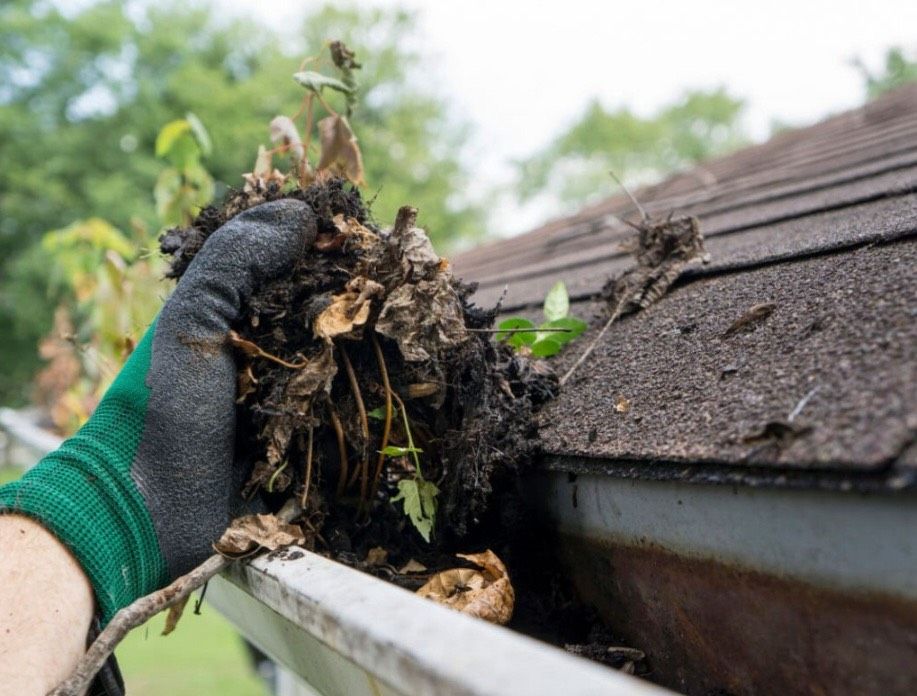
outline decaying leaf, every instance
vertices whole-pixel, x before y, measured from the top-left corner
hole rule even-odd
[[[767,319],[773,312],[776,307],[776,303],[760,303],[754,305],[740,317],[732,323],[728,329],[722,335],[723,338],[729,337],[739,333],[752,330]]]
[[[505,565],[491,550],[477,554],[458,554],[458,556],[477,565],[480,569],[455,568],[438,573],[416,592],[419,595],[468,614],[504,626],[511,619],[514,607],[515,594]]]
[[[305,150],[298,129],[290,118],[286,116],[277,116],[271,121],[269,126],[270,132],[270,138],[273,143],[280,143],[285,146],[290,154],[291,158],[297,167],[301,167],[305,161],[306,155]]]
[[[396,341],[402,354],[407,361],[415,362],[428,360],[466,341],[469,337],[461,311],[461,305],[447,273],[441,271],[431,280],[421,280],[415,284],[407,283],[396,288],[386,299],[376,324],[376,331],[383,335]]]
[[[318,122],[318,128],[321,151],[320,160],[316,168],[319,171],[328,171],[343,176],[356,185],[365,185],[362,157],[357,141],[346,118],[340,115],[326,117]]]
[[[703,238],[697,218],[688,216],[659,220],[647,219],[637,225],[639,231],[638,246],[635,253],[638,265],[628,270],[617,279],[609,281],[602,290],[602,295],[608,302],[609,314],[618,316],[648,307],[662,297],[691,261],[706,258],[704,249]]]
[[[313,323],[313,330],[316,337],[328,340],[340,336],[358,336],[358,329],[365,325],[371,310],[371,298],[380,296],[384,290],[383,285],[364,277],[358,277],[351,280],[346,287],[346,292],[333,296],[331,304],[316,317]]]
[[[245,182],[243,190],[248,193],[265,191],[271,183],[275,183],[280,187],[286,182],[287,178],[284,174],[277,169],[273,167],[271,151],[266,149],[260,144],[252,172],[248,173],[242,175]]]
[[[248,554],[260,548],[273,551],[279,548],[291,545],[304,543],[305,539],[301,529],[296,525],[284,523],[274,515],[269,514],[245,515],[234,520],[214,545],[214,549],[219,553],[229,556],[236,556]]]
[[[237,403],[242,403],[246,397],[255,392],[258,381],[254,375],[251,364],[247,364],[238,374],[237,381]]]
[[[330,393],[331,383],[337,372],[337,365],[333,353],[333,346],[327,342],[321,352],[307,360],[305,365],[291,376],[284,391],[284,402],[288,407],[295,408],[298,415],[305,416],[308,412],[308,404],[315,395],[321,392]]]
[[[161,635],[166,636],[173,632],[182,616],[185,608],[191,596],[190,594],[183,599],[169,607],[166,618],[163,630]]]
[[[398,569],[398,574],[410,574],[423,573],[428,570],[426,566],[412,558],[405,565]]]
[[[379,566],[385,564],[388,558],[388,551],[382,547],[374,547],[369,549],[365,561],[366,565],[371,566]]]
[[[619,413],[627,413],[630,409],[631,405],[631,401],[625,397],[619,396],[614,405],[614,410]]]

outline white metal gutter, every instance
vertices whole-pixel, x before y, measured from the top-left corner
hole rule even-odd
[[[309,684],[300,693],[336,696],[648,696],[672,693],[652,684],[574,656],[546,644],[446,608],[397,587],[313,553],[305,552],[293,561],[260,559],[237,566],[212,582],[206,598],[254,644]]]
[[[35,412],[26,410],[20,411],[8,408],[0,408],[0,434],[5,435],[5,442],[3,446],[3,455],[0,465],[15,466],[29,468],[47,453],[58,448],[63,440],[59,437],[43,429],[36,424],[37,416]]]
[[[583,474],[572,479],[566,472],[554,471],[531,476],[528,481],[530,495],[562,535],[607,545],[656,546],[689,558],[708,559],[842,591],[876,592],[917,601],[917,493],[908,490],[895,493],[867,493],[697,484],[617,478],[600,474]]]

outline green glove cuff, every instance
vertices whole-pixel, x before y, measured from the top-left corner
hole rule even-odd
[[[19,481],[0,487],[0,513],[20,513],[36,519],[58,537],[74,554],[93,586],[104,626],[121,607],[169,582],[167,570],[147,507],[130,474],[132,464],[143,433],[150,390],[145,383],[151,357],[154,322],[86,424],[57,450],[44,458]]]

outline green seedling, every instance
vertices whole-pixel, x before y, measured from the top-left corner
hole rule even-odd
[[[410,455],[414,460],[415,476],[398,481],[398,494],[390,499],[391,503],[403,502],[404,513],[428,544],[435,524],[437,504],[438,487],[431,481],[426,480],[423,476],[419,455],[424,451],[415,446],[410,427],[410,423],[403,403],[396,397],[399,403],[397,410],[401,414],[407,440],[407,447],[388,445],[379,452],[387,457],[398,457]],[[385,419],[384,409],[380,407],[367,413],[368,418]]]
[[[569,297],[564,283],[560,281],[551,288],[546,297],[543,306],[544,322],[536,326],[531,320],[521,317],[509,317],[498,324],[496,337],[498,341],[505,341],[518,350],[526,350],[536,357],[550,357],[560,352],[564,346],[582,334],[587,328],[586,322],[569,314]]]

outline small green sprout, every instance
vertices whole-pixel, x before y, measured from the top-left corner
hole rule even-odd
[[[415,477],[403,479],[398,482],[398,494],[390,499],[393,504],[402,500],[404,513],[428,544],[435,524],[437,505],[436,497],[440,491],[437,486],[423,477],[419,455],[424,451],[414,445],[409,420],[403,404],[398,398],[400,408],[396,408],[401,414],[408,443],[406,447],[389,445],[379,452],[387,457],[397,457],[411,455],[414,461]],[[379,407],[368,412],[366,416],[376,419],[385,419],[385,408]]]
[[[560,352],[565,345],[582,334],[587,328],[586,322],[569,314],[569,297],[564,283],[560,281],[551,288],[544,301],[543,312],[545,321],[537,326],[531,321],[522,317],[510,317],[499,323],[497,327],[499,331],[496,335],[497,340],[503,340],[518,350],[527,349],[534,357],[550,357]]]

